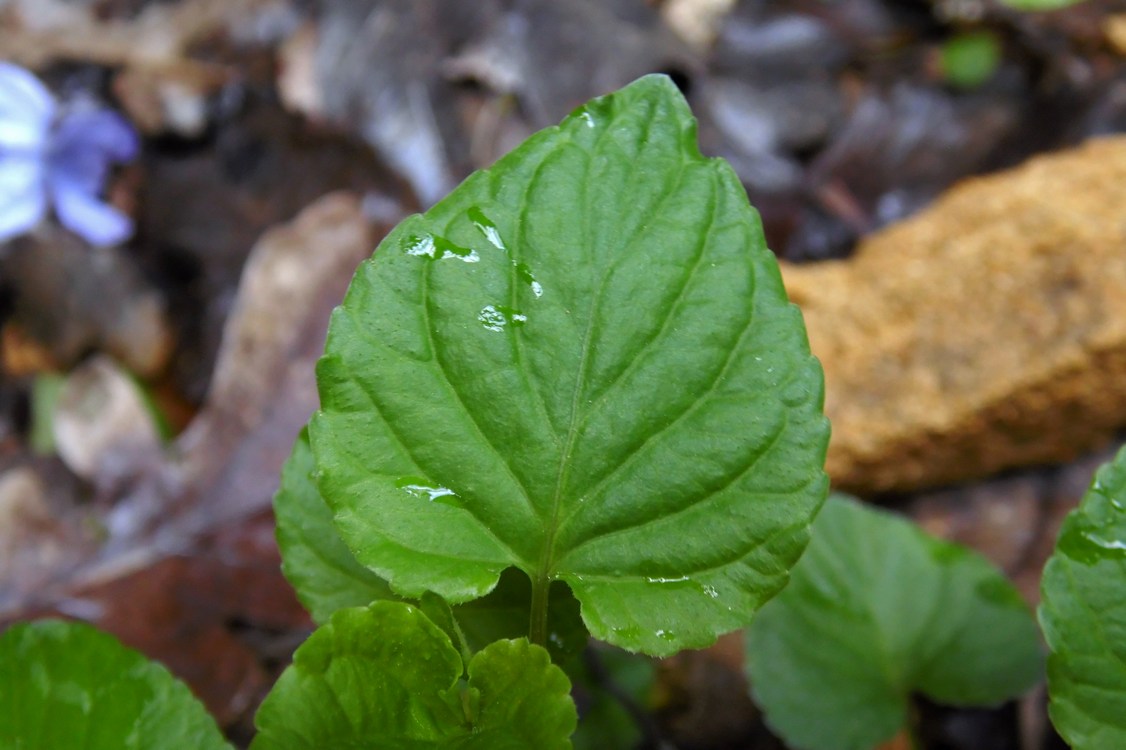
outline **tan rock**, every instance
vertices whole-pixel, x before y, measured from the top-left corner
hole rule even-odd
[[[1069,152],[1037,158],[1012,171],[962,182],[922,214],[871,236],[850,260],[783,268],[787,290],[804,312],[812,349],[827,371],[826,411],[834,427],[826,466],[836,486],[856,492],[906,490],[980,477],[1008,467],[1064,461],[1106,443],[1126,422],[1126,137],[1095,140]]]

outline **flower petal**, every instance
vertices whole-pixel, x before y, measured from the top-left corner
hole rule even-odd
[[[41,221],[46,211],[46,199],[43,182],[43,170],[41,162],[36,155],[10,154],[0,157],[0,242],[6,241],[29,230]]]
[[[55,102],[50,93],[35,76],[25,69],[10,63],[0,61],[0,148],[7,150],[39,150],[44,146],[55,111]]]
[[[134,157],[139,147],[138,136],[130,124],[116,113],[102,108],[82,107],[65,113],[52,135],[48,169],[52,175],[78,186],[91,195],[99,193],[111,162],[125,161]]]
[[[48,177],[58,219],[64,226],[83,237],[89,243],[96,246],[117,244],[128,238],[133,233],[133,225],[130,218],[112,206],[101,201],[81,184],[52,175]]]
[[[115,111],[91,104],[78,104],[64,113],[61,117],[53,135],[54,148],[61,150],[78,149],[99,151],[109,161],[122,162],[134,159],[139,149],[139,138],[131,123]]]

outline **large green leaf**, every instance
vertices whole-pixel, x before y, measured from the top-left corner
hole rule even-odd
[[[256,721],[259,731],[251,750],[318,750],[322,748],[413,749],[434,748],[492,750],[535,748],[561,750],[572,747],[568,738],[578,721],[575,706],[569,696],[570,684],[562,670],[552,664],[546,651],[523,640],[502,640],[489,645],[468,662],[468,681],[463,683],[463,662],[447,635],[416,609],[404,603],[385,601],[364,608],[340,609],[295,652],[294,659],[261,706]]]
[[[593,635],[622,647],[660,655],[710,644],[717,634],[739,628],[780,588],[808,540],[808,525],[827,492],[822,466],[829,428],[821,412],[823,386],[820,366],[809,354],[800,314],[785,298],[776,262],[764,245],[760,225],[730,167],[701,157],[695,145],[695,120],[669,79],[653,75],[578,109],[561,126],[540,132],[489,170],[477,173],[430,211],[402,222],[359,269],[342,307],[335,312],[318,374],[322,408],[310,426],[319,490],[334,511],[337,528],[357,559],[408,597],[430,590],[455,603],[486,595],[506,567],[523,569],[533,583],[533,639],[542,643],[544,602],[551,581],[566,581],[582,605],[582,616]]]
[[[1107,750],[1126,747],[1126,449],[1121,450],[1113,462],[1101,467],[1079,507],[1065,519],[1055,551],[1044,569],[1039,617],[1051,652],[1048,661],[1049,713],[1059,733],[1078,750]]]
[[[306,430],[296,440],[291,456],[283,468],[281,485],[274,499],[278,543],[283,557],[283,572],[318,625],[327,622],[335,611],[344,608],[365,606],[375,601],[399,599],[382,579],[356,561],[334,526],[331,511],[320,495],[312,478],[315,468]],[[472,652],[476,651],[497,640],[516,638],[527,634],[530,617],[530,584],[527,576],[513,569],[504,573],[496,587],[486,597],[453,607],[450,616],[456,618],[456,627]],[[559,660],[579,650],[586,642],[588,634],[579,617],[578,604],[564,584],[557,582],[549,603],[546,647]]]
[[[186,686],[171,675],[164,667],[125,647],[109,635],[85,624],[57,621],[15,624],[0,636],[0,747],[21,750],[60,750],[64,748],[84,748],[88,750],[163,750],[167,748],[191,748],[195,750],[230,750],[214,721]]]
[[[754,696],[770,724],[792,747],[820,750],[867,750],[905,726],[911,693],[922,693],[941,703],[957,705],[992,705],[1025,692],[1041,676],[1042,660],[1034,618],[1014,587],[983,558],[959,546],[931,538],[909,522],[841,497],[832,497],[815,522],[813,539],[786,589],[759,613],[747,633],[747,666]]]

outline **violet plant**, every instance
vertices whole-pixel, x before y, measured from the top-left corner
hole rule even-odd
[[[123,117],[85,97],[65,102],[58,102],[33,74],[14,64],[0,61],[0,243],[27,232],[43,221],[52,205],[60,223],[95,246],[121,243],[133,233],[132,221],[123,213],[99,198],[111,165],[129,161],[137,155],[139,144],[137,133]]]
[[[769,720],[796,747],[867,747],[902,723],[908,694],[917,689],[954,702],[993,702],[1022,691],[1039,675],[1040,658],[1030,613],[1000,574],[961,548],[927,539],[906,523],[837,499],[813,523],[827,495],[821,373],[747,199],[729,166],[697,152],[694,120],[671,80],[653,75],[578,109],[559,126],[538,133],[490,169],[473,175],[437,206],[395,228],[359,270],[333,320],[317,375],[322,407],[296,441],[275,500],[284,571],[318,625],[258,711],[252,750],[312,748],[570,748],[578,717],[565,667],[591,636],[634,653],[663,656],[712,644],[718,635],[748,626],[752,678]],[[0,741],[23,748],[227,748],[216,725],[174,678],[84,625],[45,622],[13,626],[0,639],[0,706]],[[1099,673],[1100,700],[1123,701],[1126,679]],[[1106,641],[1121,652],[1123,618],[1113,608]],[[1100,559],[1126,546],[1099,525]],[[1121,565],[1090,585],[1123,588]],[[1058,644],[1067,618],[1051,616]],[[1089,712],[1104,724],[1126,713]]]

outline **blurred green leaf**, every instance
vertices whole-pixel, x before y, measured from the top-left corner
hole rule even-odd
[[[1085,0],[999,0],[1004,4],[1021,11],[1033,12],[1057,10],[1076,5]]]
[[[938,702],[953,705],[991,705],[1018,696],[1032,686],[1043,673],[1039,638],[1032,614],[1010,582],[982,557],[961,547],[929,537],[911,523],[841,496],[831,497],[814,524],[813,539],[785,591],[764,607],[747,631],[747,667],[754,697],[764,711],[767,723],[795,748],[814,750],[868,750],[906,725],[911,693],[922,693]]]
[[[637,722],[624,705],[620,696],[624,696],[642,710],[648,710],[656,678],[656,666],[650,658],[599,644],[591,646],[591,658],[576,658],[567,669],[576,685],[576,692],[582,696],[580,707],[581,721],[572,739],[576,750],[602,750],[606,748],[625,750],[636,747],[643,737]]]
[[[983,84],[992,77],[1001,61],[1001,46],[997,38],[989,31],[981,31],[961,34],[946,41],[941,48],[941,64],[944,76],[951,84],[961,88],[975,88]]]
[[[174,747],[195,750],[230,750],[216,724],[190,690],[162,666],[121,645],[115,638],[85,624],[59,621],[42,621],[12,625],[0,638],[0,747],[18,750],[166,750]]]
[[[29,440],[29,445],[34,452],[43,455],[53,454],[57,448],[54,433],[54,416],[57,403],[65,381],[62,375],[42,373],[35,377],[31,388],[30,411],[31,420]]]

